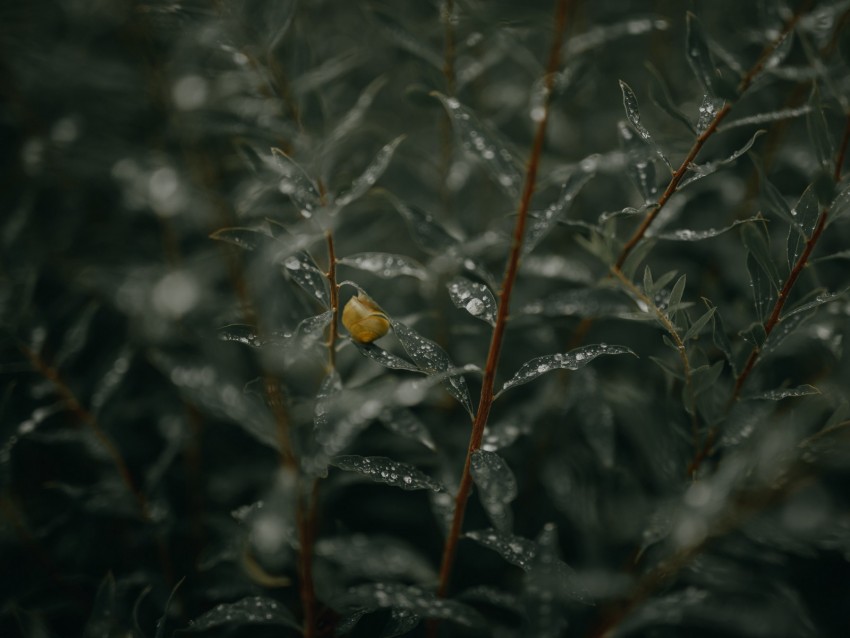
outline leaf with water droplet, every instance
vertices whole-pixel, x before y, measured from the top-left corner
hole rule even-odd
[[[430,489],[436,491],[440,491],[444,489],[442,485],[411,465],[380,456],[366,457],[354,455],[335,456],[331,461],[331,465],[343,470],[359,473],[377,482],[397,487],[406,490]]]
[[[344,582],[358,581],[407,580],[426,585],[434,583],[437,579],[437,575],[430,562],[412,546],[405,542],[392,536],[373,534],[355,534],[347,536],[339,536],[317,540],[315,547],[315,554],[323,559],[335,563],[337,579]]]
[[[537,551],[537,547],[534,541],[497,529],[485,529],[467,532],[465,536],[477,542],[487,548],[497,552],[506,561],[527,571],[531,568],[532,561]]]
[[[416,440],[423,444],[432,451],[436,451],[436,445],[429,431],[424,423],[410,410],[403,408],[387,408],[379,416],[380,421],[390,430],[402,436]]]
[[[311,217],[314,211],[321,206],[321,197],[316,186],[301,166],[279,148],[272,148],[272,152],[280,178],[278,190],[289,197],[299,210],[300,214],[306,218]]]
[[[755,115],[740,118],[729,121],[719,127],[717,131],[722,132],[736,127],[758,125],[795,118],[809,113],[812,109],[809,105],[804,106],[777,110],[777,111],[759,113]]]
[[[776,289],[771,280],[752,253],[748,253],[747,260],[747,267],[749,274],[752,288],[754,304],[758,318],[763,322],[767,319],[773,307],[776,300]]]
[[[791,388],[781,388],[746,396],[745,398],[749,400],[757,400],[778,401],[786,398],[822,394],[819,390],[813,386],[806,384]]]
[[[449,535],[453,521],[455,505],[455,497],[447,491],[437,492],[432,491],[428,493],[431,510],[437,523],[445,538]]]
[[[509,389],[533,380],[545,373],[560,369],[576,370],[586,365],[599,356],[610,355],[631,354],[637,356],[630,349],[619,345],[594,344],[578,348],[564,354],[546,355],[532,359],[523,365],[510,380],[505,383],[497,396]]]
[[[737,220],[731,224],[725,227],[717,229],[694,230],[686,229],[681,229],[652,235],[657,239],[671,241],[700,241],[718,236],[729,231],[739,225],[758,221],[762,218],[756,217],[751,217],[745,219]]]
[[[787,259],[789,268],[793,268],[803,251],[817,224],[819,216],[819,206],[815,192],[814,185],[809,185],[791,212],[795,222],[789,229],[789,233],[787,241]]]
[[[578,34],[572,36],[566,44],[566,50],[570,57],[603,47],[607,44],[626,37],[632,37],[650,33],[655,30],[662,31],[667,30],[671,24],[665,19],[648,16],[641,16],[614,23],[594,26]]]
[[[398,47],[411,53],[429,64],[436,69],[441,69],[443,64],[442,56],[429,45],[427,41],[419,38],[405,26],[400,23],[396,13],[386,9],[379,8],[380,5],[368,5],[371,14],[376,20],[380,29],[387,38]]]
[[[621,80],[619,82],[622,94],[624,108],[627,116],[634,129],[638,134],[655,152],[668,167],[672,172],[672,167],[669,161],[660,148],[656,143],[649,132],[642,124],[639,106],[636,95],[628,84]]]
[[[501,531],[507,532],[512,528],[513,520],[510,504],[518,495],[518,490],[516,480],[508,465],[498,454],[478,449],[472,456],[470,469],[473,480],[478,490],[479,499],[494,526]]]
[[[325,307],[329,307],[330,303],[327,278],[324,273],[320,270],[310,255],[304,250],[286,257],[282,263],[284,273],[295,282],[313,299],[318,301]]]
[[[333,369],[322,381],[318,390],[313,410],[313,440],[308,441],[302,453],[301,463],[307,475],[325,478],[328,472],[327,468],[330,461],[330,457],[342,448],[347,440],[338,446],[328,445],[329,442],[335,442],[342,438],[336,435],[337,420],[333,418],[334,403],[343,391],[342,381],[337,371]]]
[[[486,626],[484,619],[476,610],[460,602],[437,597],[434,593],[417,586],[411,586],[395,583],[369,583],[350,588],[346,593],[336,599],[333,605],[333,609],[364,609],[368,611],[379,609],[395,608],[409,611],[422,617],[445,620],[474,628],[482,628]]]
[[[466,310],[471,315],[491,325],[495,325],[497,306],[496,301],[492,293],[486,285],[461,277],[454,277],[447,285],[448,290],[452,301],[457,308]]]
[[[695,75],[706,91],[712,95],[719,95],[716,87],[717,79],[716,66],[712,59],[709,46],[701,25],[694,14],[687,12],[686,55],[689,64]]]
[[[342,116],[323,142],[323,146],[329,151],[333,152],[338,142],[357,129],[374,100],[387,81],[386,76],[380,76],[374,80],[362,91],[357,100],[348,112]]]
[[[835,293],[821,293],[816,296],[814,300],[805,302],[792,309],[782,317],[780,321],[784,321],[795,314],[807,312],[820,306],[845,297],[850,293],[850,288],[847,288],[842,291]]]
[[[835,152],[833,148],[833,136],[830,132],[824,114],[824,108],[817,90],[817,83],[815,83],[810,99],[811,108],[807,115],[806,121],[809,138],[812,142],[822,169],[830,175],[833,171],[833,164],[835,160]]]
[[[704,133],[712,124],[718,112],[724,106],[724,100],[717,98],[710,94],[705,94],[698,110],[698,116],[695,128],[698,133]]]
[[[366,194],[383,174],[386,170],[398,145],[403,141],[404,136],[399,136],[391,142],[385,145],[378,153],[373,161],[367,167],[362,174],[353,181],[349,189],[335,198],[335,205],[338,209],[344,207]]]
[[[831,223],[845,216],[850,210],[850,181],[846,181],[838,186],[838,192],[830,206],[829,212],[830,216],[828,222]]]
[[[190,632],[199,632],[226,625],[237,624],[242,625],[255,624],[276,625],[288,627],[300,631],[300,626],[289,610],[275,600],[260,596],[251,596],[232,603],[221,604],[197,618],[181,631]]]
[[[647,211],[656,205],[648,203],[637,208],[629,206],[616,211],[607,211],[600,214],[598,218],[598,224],[601,225],[611,219],[623,217],[634,217],[644,215]]]
[[[742,225],[741,236],[745,246],[760,268],[766,282],[778,293],[780,282],[779,272],[771,253],[768,234],[764,224],[749,223]]]
[[[521,613],[517,597],[513,594],[496,588],[484,585],[467,588],[458,595],[458,599],[466,602],[477,603],[508,610],[517,614]]]
[[[449,251],[458,244],[458,240],[454,237],[438,222],[434,216],[415,207],[405,205],[398,198],[383,190],[383,195],[387,198],[406,221],[412,237],[418,246],[430,254],[441,255]]]
[[[766,132],[763,130],[759,130],[752,136],[744,146],[738,149],[724,159],[707,162],[703,164],[698,164],[692,163],[688,165],[688,171],[685,177],[678,185],[677,190],[681,189],[692,183],[712,174],[722,167],[733,163],[751,148],[759,136]]]
[[[385,350],[373,342],[369,343],[359,342],[351,338],[351,343],[365,356],[390,369],[405,370],[416,372],[422,372],[419,368],[413,364],[402,358]]]
[[[487,424],[482,441],[481,448],[486,451],[495,452],[511,445],[521,436],[529,434],[534,420],[534,410],[525,408],[515,410],[507,416],[497,421]]]
[[[573,316],[585,318],[620,316],[631,311],[632,305],[628,298],[619,290],[600,288],[577,288],[553,294],[549,297],[531,302],[518,311],[523,314],[550,316]]]
[[[423,280],[428,278],[427,270],[417,261],[404,255],[376,252],[363,252],[339,259],[337,263],[372,273],[381,278],[388,279],[400,276],[411,276]]]
[[[233,227],[220,229],[211,233],[209,236],[212,239],[229,243],[245,250],[252,251],[262,247],[266,247],[270,245],[273,239],[267,227],[263,226],[257,227]]]
[[[429,374],[444,372],[455,367],[448,355],[441,347],[399,321],[391,320],[393,330],[407,353],[418,367],[423,371]],[[471,400],[465,379],[461,376],[452,376],[446,379],[445,387],[464,407],[468,413],[472,414]]]
[[[492,177],[513,200],[518,200],[523,183],[523,176],[518,162],[506,144],[495,131],[483,123],[466,107],[454,98],[436,92],[432,94],[438,98],[445,108],[465,150],[476,157],[484,166]]]
[[[706,312],[693,322],[687,331],[682,337],[682,341],[685,342],[693,338],[697,338],[704,327],[712,318],[717,308],[711,307]]]
[[[564,184],[557,200],[543,211],[530,213],[528,222],[524,237],[523,248],[524,255],[530,253],[558,222],[569,208],[572,202],[585,184],[593,177],[594,173],[578,170],[571,173]]]
[[[578,258],[559,255],[529,255],[522,260],[523,275],[552,279],[556,279],[567,282],[588,285],[595,281],[595,275],[589,266]]]
[[[646,202],[649,203],[654,201],[658,192],[658,188],[654,164],[652,160],[649,144],[636,135],[625,122],[621,121],[617,123],[620,142],[624,152],[628,158],[627,173]]]

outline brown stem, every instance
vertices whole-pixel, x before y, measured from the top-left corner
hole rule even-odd
[[[558,0],[555,15],[554,39],[551,48],[545,81],[546,89],[546,100],[543,116],[538,125],[528,163],[523,192],[520,202],[510,253],[499,297],[499,304],[485,367],[479,404],[473,424],[466,458],[455,504],[455,509],[451,527],[444,546],[437,594],[442,597],[446,596],[472,482],[470,470],[472,455],[480,448],[485,428],[494,398],[494,382],[508,318],[511,296],[518,271],[528,213],[536,182],[540,159],[545,139],[554,74],[558,69],[569,0]],[[437,631],[436,624],[432,624],[430,633],[435,636]]]
[[[317,506],[319,482],[316,478],[312,483],[309,495],[302,495],[299,486],[298,503],[296,512],[300,546],[298,567],[299,573],[299,590],[303,614],[303,638],[315,638],[317,634],[315,590],[312,565],[313,551],[316,536],[317,518]]]
[[[674,173],[670,181],[659,199],[623,247],[615,263],[616,269],[621,269],[627,257],[644,236],[649,227],[676,191],[687,170],[707,141],[717,130],[719,125],[731,110],[732,106],[731,102],[726,102],[708,126],[697,138],[682,163]],[[766,47],[755,63],[741,80],[738,86],[739,95],[744,93],[751,85],[753,81],[763,69],[766,63],[777,47],[789,34],[801,17],[803,9],[808,6],[809,2],[804,2],[800,9],[789,19],[780,35]]]

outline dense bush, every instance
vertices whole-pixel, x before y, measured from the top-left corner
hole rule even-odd
[[[846,1],[661,2],[443,2],[36,0],[0,6],[0,126],[3,141],[0,287],[0,542],[2,550],[1,636],[468,636],[846,636],[850,549],[848,426],[850,190],[843,172],[850,128],[849,5]]]

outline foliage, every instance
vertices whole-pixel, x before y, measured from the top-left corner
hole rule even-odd
[[[37,0],[0,7],[0,125],[3,166],[0,266],[0,553],[3,566],[1,636],[499,636],[846,636],[850,550],[848,427],[850,190],[844,167],[850,133],[849,4],[844,1],[731,3],[634,2],[428,2]]]

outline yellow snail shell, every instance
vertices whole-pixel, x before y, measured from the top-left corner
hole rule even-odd
[[[387,316],[373,300],[361,292],[346,303],[342,315],[342,323],[349,332],[354,340],[364,343],[369,343],[385,335],[389,330],[390,324]]]

